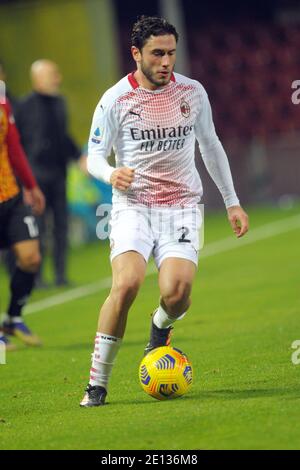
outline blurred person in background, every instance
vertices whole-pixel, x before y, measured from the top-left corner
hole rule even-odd
[[[12,350],[16,348],[9,340],[6,335],[14,335],[28,345],[37,346],[41,344],[40,340],[27,326],[22,317],[22,311],[33,288],[36,274],[39,268],[41,258],[40,255],[38,237],[39,233],[34,214],[39,215],[45,210],[45,199],[32,173],[21,145],[18,132],[16,128],[9,101],[0,97],[0,248],[11,248],[16,258],[16,266],[10,282],[10,299],[6,315],[0,327],[0,339],[5,345],[7,350]],[[16,178],[24,187],[24,202],[22,192]],[[29,206],[32,208],[32,213]]]
[[[66,191],[67,166],[70,159],[77,160],[81,157],[81,151],[70,136],[67,127],[67,112],[65,100],[59,93],[62,77],[58,65],[49,60],[37,60],[32,64],[30,72],[33,92],[20,101],[16,117],[17,125],[20,131],[22,143],[27,154],[35,176],[46,198],[46,213],[37,219],[39,224],[42,259],[45,253],[46,229],[46,218],[50,212],[53,217],[53,253],[55,276],[55,285],[60,286],[69,285],[66,273],[68,218]],[[42,275],[41,268],[36,284],[41,287],[47,287]]]
[[[11,93],[7,83],[7,75],[4,61],[0,57],[0,81],[3,81],[5,84],[5,95],[8,100],[14,115],[17,111],[18,99]],[[16,259],[14,254],[12,250],[4,250],[2,254],[2,258],[9,275],[12,276],[15,270],[16,264]]]
[[[2,59],[0,57],[0,81],[2,81],[6,83],[6,93],[5,93],[14,114],[16,113],[17,109],[18,100],[15,97],[10,91],[7,86],[7,79],[5,65]]]

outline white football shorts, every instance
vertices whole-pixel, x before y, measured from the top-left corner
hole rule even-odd
[[[150,208],[141,206],[129,207],[121,207],[112,208],[110,224],[111,229],[110,236],[111,255],[110,257],[111,261],[117,256],[128,251],[135,251],[141,254],[147,263],[151,254],[152,254],[157,267],[159,268],[164,259],[171,257],[181,258],[189,260],[198,265],[199,239],[200,229],[203,223],[203,218],[200,210],[198,206],[189,208]]]

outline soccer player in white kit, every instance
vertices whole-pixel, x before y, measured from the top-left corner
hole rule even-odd
[[[144,279],[148,259],[152,253],[158,269],[158,281],[160,292],[160,302],[152,318],[150,337],[145,353],[157,347],[169,344],[172,325],[179,318],[184,316],[190,304],[190,293],[197,266],[199,243],[199,228],[202,222],[198,205],[202,195],[202,184],[195,165],[195,140],[197,140],[204,163],[222,195],[231,225],[238,238],[248,231],[248,217],[240,205],[236,195],[226,154],[215,132],[210,105],[205,89],[199,82],[174,72],[178,35],[174,26],[161,18],[143,16],[133,26],[131,51],[138,69],[122,79],[104,94],[95,110],[89,142],[87,166],[91,175],[113,185],[113,207],[111,219],[111,260],[113,280],[110,294],[101,308],[89,382],[80,405],[86,407],[104,405],[107,392],[109,377],[125,331],[128,312]],[[110,166],[107,161],[113,147],[115,153],[116,168]]]

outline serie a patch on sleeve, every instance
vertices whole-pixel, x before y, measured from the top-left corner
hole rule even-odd
[[[97,127],[93,134],[92,139],[91,137],[92,142],[97,143],[95,144],[99,144],[101,142],[102,138],[102,133],[99,127]]]

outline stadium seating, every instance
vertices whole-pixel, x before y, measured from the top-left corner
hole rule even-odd
[[[251,26],[244,21],[232,28],[223,24],[215,24],[206,28],[189,30],[189,49],[191,53],[191,64],[192,76],[202,82],[208,91],[212,105],[216,125],[221,138],[230,138],[236,134],[241,138],[250,140],[255,136],[266,137],[300,130],[299,110],[291,101],[292,90],[291,83],[298,78],[299,72],[300,58],[297,48],[300,43],[300,25],[278,25],[271,23],[259,23]]]

